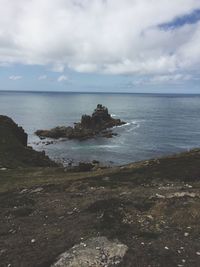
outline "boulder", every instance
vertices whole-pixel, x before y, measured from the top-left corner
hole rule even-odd
[[[103,236],[93,237],[85,241],[75,245],[70,249],[63,253],[56,259],[55,263],[50,266],[53,267],[87,267],[91,266],[98,267],[104,266],[105,267],[118,266],[122,261],[125,255],[128,250],[128,248],[125,244],[121,243],[117,240],[109,240]]]

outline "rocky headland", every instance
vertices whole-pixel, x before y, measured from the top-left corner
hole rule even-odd
[[[38,152],[34,150],[27,144],[28,136],[24,129],[16,124],[12,119],[7,116],[0,115],[0,168],[9,168],[24,167],[39,166],[43,167],[47,166],[54,167],[58,165],[56,163],[49,159],[49,157],[45,155],[45,152]]]
[[[119,120],[121,119],[116,119],[112,118],[108,111],[108,109],[100,104],[98,104],[92,115],[83,115],[80,122],[76,123],[74,123],[74,127],[68,126],[59,126],[49,130],[37,130],[36,133],[40,138],[44,138],[45,137],[57,139],[59,138],[63,138],[83,140],[91,138],[98,136],[110,138],[117,134],[113,133],[112,129],[113,127],[122,125],[126,123],[126,122]]]

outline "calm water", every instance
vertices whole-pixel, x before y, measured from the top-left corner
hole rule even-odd
[[[127,94],[89,94],[67,93],[44,93],[0,92],[0,114],[4,114],[13,118],[18,124],[22,125],[29,135],[29,144],[38,150],[45,150],[51,158],[79,161],[84,160],[86,161],[95,159],[104,162],[112,162],[115,164],[122,164],[177,152],[200,146],[200,96],[196,95],[169,95]],[[71,125],[75,122],[79,121],[82,114],[91,114],[98,102],[108,107],[111,114],[115,117],[126,121],[128,124],[122,127],[114,128],[119,135],[111,139],[106,139],[100,138],[84,141],[60,141],[48,146],[42,144],[36,145],[39,140],[33,133],[38,129],[46,129],[61,125]]]

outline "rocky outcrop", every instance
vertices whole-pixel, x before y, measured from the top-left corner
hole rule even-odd
[[[7,128],[7,130],[13,133],[13,134],[16,138],[23,146],[27,146],[27,143],[28,137],[27,133],[25,133],[24,129],[16,124],[12,119],[7,116],[0,115],[0,130],[4,131],[3,130],[3,128]]]
[[[60,255],[57,261],[50,267],[81,267],[79,266],[86,267],[91,266],[102,267],[100,266],[109,267],[119,265],[127,251],[128,247],[117,240],[113,241],[109,241],[106,237],[95,237],[89,239],[84,242],[79,243],[81,244],[74,245],[71,249]]]
[[[32,147],[27,146],[27,142],[28,136],[22,127],[18,126],[10,117],[0,115],[0,168],[6,168],[26,167],[33,166],[44,167],[57,166],[56,162],[51,161],[48,156],[46,156],[44,152],[38,152],[32,149]]]
[[[50,130],[40,130],[36,131],[36,135],[37,135],[42,138],[44,137],[55,138],[55,139],[60,138],[77,139],[82,140],[91,138],[96,136],[100,136],[110,138],[116,134],[112,132],[111,128],[125,124],[125,122],[120,120],[121,119],[116,119],[112,118],[108,111],[108,109],[100,104],[98,104],[92,115],[92,116],[87,115],[83,115],[80,122],[74,124],[74,127],[69,127],[71,126],[65,127],[66,126],[56,127]]]

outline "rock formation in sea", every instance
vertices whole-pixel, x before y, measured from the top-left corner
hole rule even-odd
[[[83,140],[91,138],[96,136],[100,136],[110,138],[117,134],[112,132],[111,128],[125,124],[125,122],[119,119],[116,119],[112,118],[108,111],[108,109],[100,104],[98,104],[92,115],[93,116],[87,115],[83,115],[80,122],[76,123],[74,123],[74,127],[68,126],[61,126],[48,130],[38,130],[36,131],[36,135],[37,135],[41,138],[47,137],[56,139],[59,138],[63,138]]]
[[[24,129],[16,124],[12,119],[6,116],[0,115],[0,168],[10,168],[36,166],[40,167],[44,166],[49,167],[57,166],[56,162],[51,161],[48,156],[46,156],[44,152],[38,152],[34,150],[29,146],[27,144],[28,136]]]

